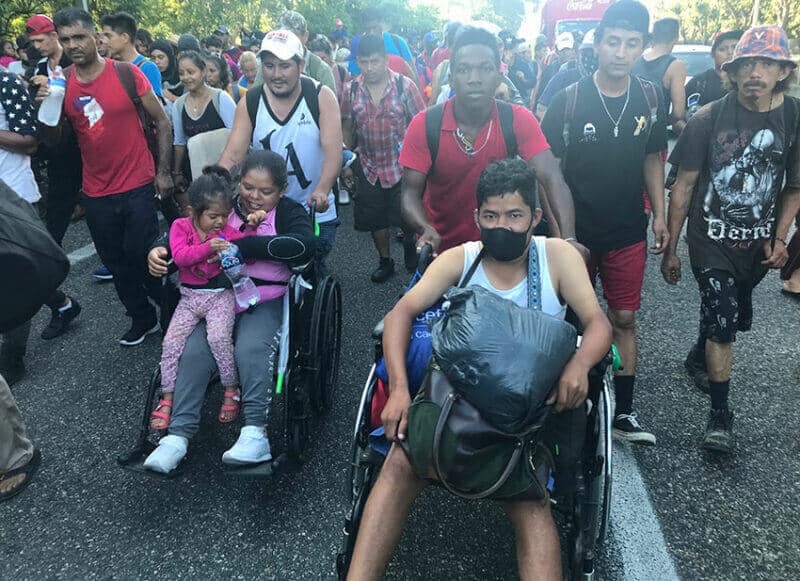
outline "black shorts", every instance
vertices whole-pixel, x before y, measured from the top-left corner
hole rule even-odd
[[[693,272],[699,287],[701,298],[700,321],[700,332],[703,337],[716,343],[735,343],[737,331],[745,332],[751,329],[753,313],[752,302],[752,291],[766,274],[766,269],[759,271],[753,279],[745,281],[737,280],[732,273],[721,269],[707,268],[694,268]]]
[[[401,182],[389,188],[383,188],[378,179],[374,185],[369,183],[360,168],[354,171],[356,179],[356,189],[354,199],[354,228],[358,231],[372,232],[386,229],[392,226],[402,226],[402,222],[400,206],[400,198]]]

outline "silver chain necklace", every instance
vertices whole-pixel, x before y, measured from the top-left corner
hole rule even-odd
[[[628,84],[626,92],[626,98],[621,112],[619,116],[616,120],[612,117],[606,104],[605,99],[597,84],[596,77],[597,72],[593,77],[593,82],[604,109],[609,119],[614,126],[613,133],[614,138],[619,138],[619,125],[626,110],[629,103],[631,78],[628,76]]]

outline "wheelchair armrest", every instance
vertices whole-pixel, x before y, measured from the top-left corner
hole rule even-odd
[[[372,336],[374,340],[381,340],[383,335],[384,327],[384,319],[381,319],[374,328],[372,332]]]

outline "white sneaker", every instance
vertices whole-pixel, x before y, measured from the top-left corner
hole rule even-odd
[[[235,465],[254,464],[268,461],[272,459],[269,441],[263,428],[258,426],[244,426],[236,443],[222,455],[222,461],[224,464]]]
[[[144,467],[150,470],[161,473],[166,474],[174,470],[185,456],[188,448],[188,439],[184,437],[175,435],[167,435],[160,440],[157,447],[147,458],[144,463]]]

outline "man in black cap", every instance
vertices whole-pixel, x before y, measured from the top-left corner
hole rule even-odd
[[[595,32],[594,45],[598,58],[598,71],[557,93],[547,111],[541,126],[554,154],[561,159],[565,179],[574,197],[577,240],[590,250],[589,273],[593,280],[600,275],[617,346],[624,366],[615,377],[616,409],[614,437],[640,444],[655,445],[655,436],[642,429],[632,409],[637,353],[635,321],[640,304],[647,252],[647,221],[642,193],[645,186],[650,195],[653,212],[654,245],[649,251],[654,254],[663,253],[669,239],[664,210],[664,166],[659,152],[666,149],[666,114],[660,103],[661,89],[650,82],[631,75],[632,66],[643,52],[649,26],[649,14],[644,5],[634,0],[621,0],[609,7]]]
[[[213,35],[217,36],[223,41],[223,52],[229,56],[237,64],[242,53],[241,49],[236,46],[231,44],[229,31],[224,25],[220,25],[214,30]]]
[[[723,87],[722,82],[723,76],[722,65],[732,59],[736,44],[743,34],[743,30],[730,30],[717,33],[713,39],[711,53],[715,66],[692,78],[686,85],[685,93],[690,102],[689,107],[694,109],[692,113],[704,105],[723,97],[727,92]]]

